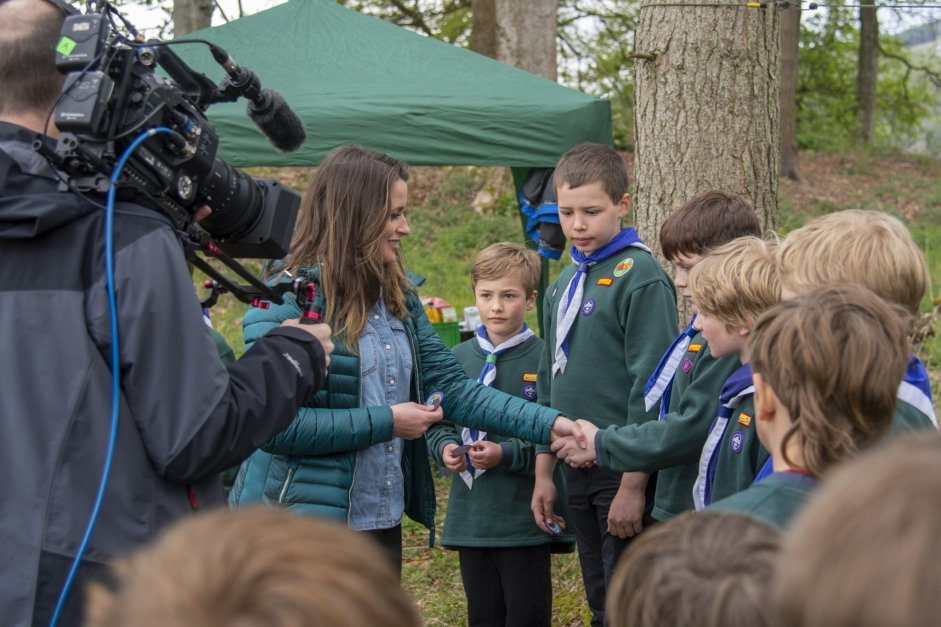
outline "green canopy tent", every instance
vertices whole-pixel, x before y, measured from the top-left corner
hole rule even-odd
[[[308,140],[298,151],[285,154],[274,149],[246,115],[244,102],[215,105],[207,113],[220,138],[220,157],[237,166],[313,166],[338,144],[357,143],[389,154],[412,165],[459,165],[510,166],[519,190],[529,168],[552,168],[563,153],[582,140],[612,144],[610,103],[461,48],[405,30],[397,26],[343,7],[332,0],[293,0],[275,8],[216,27],[193,33],[186,39],[206,39],[224,48],[239,64],[258,73],[263,86],[279,92],[308,127]],[[175,50],[191,67],[218,81],[224,73],[204,47],[179,45]]]

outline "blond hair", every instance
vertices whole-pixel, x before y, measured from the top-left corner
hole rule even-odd
[[[941,434],[923,431],[895,439],[836,469],[826,480],[795,521],[783,543],[772,594],[776,623],[781,627],[884,627],[891,624],[908,627],[936,627],[941,616],[941,536],[938,532],[938,521],[941,517]]]
[[[779,247],[777,256],[782,287],[793,293],[801,293],[818,286],[845,283],[861,283],[881,297],[906,307],[913,315],[917,315],[928,281],[928,273],[923,255],[906,227],[900,220],[882,212],[858,210],[848,210],[821,216],[788,234]]]
[[[654,527],[640,536],[626,549],[615,570],[607,596],[606,610],[611,627],[726,627],[732,625],[763,627],[770,624],[770,613],[767,601],[781,534],[770,526],[752,518],[736,514],[709,512],[687,512]]]
[[[116,566],[116,586],[112,591],[99,584],[90,589],[85,627],[312,627],[337,627],[349,625],[385,625],[393,627],[417,627],[421,624],[414,604],[399,584],[396,574],[373,541],[336,523],[260,506],[237,510],[219,510],[185,519],[167,530],[159,539]]]
[[[510,275],[516,275],[520,278],[526,297],[536,290],[542,271],[542,265],[539,255],[534,251],[516,243],[506,242],[500,242],[489,246],[478,253],[471,268],[472,285],[476,286],[478,282],[497,280]]]
[[[691,269],[689,281],[693,302],[701,311],[722,321],[730,328],[749,329],[757,317],[780,300],[780,289],[774,255],[775,243],[755,237],[742,237],[719,247],[710,252]]]
[[[816,289],[794,299],[782,302],[761,316],[752,329],[749,345],[751,369],[764,377],[793,420],[780,445],[787,463],[787,442],[797,437],[805,467],[818,477],[840,461],[871,445],[888,431],[896,404],[897,391],[908,361],[907,316],[901,307],[887,302],[863,286],[850,284]]]

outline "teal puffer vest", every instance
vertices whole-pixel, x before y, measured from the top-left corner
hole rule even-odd
[[[303,407],[289,426],[243,463],[230,496],[232,506],[261,502],[276,504],[302,513],[347,521],[357,451],[393,438],[392,412],[389,406],[360,407],[360,361],[336,338],[325,388]],[[540,444],[548,444],[551,425],[558,412],[481,385],[467,376],[448,348],[442,342],[428,320],[417,294],[411,291],[406,300],[409,315],[404,319],[414,359],[409,400],[420,403],[432,390],[444,393],[442,408],[451,421],[490,432],[512,435]],[[435,495],[425,437],[403,443],[402,469],[405,489],[405,513],[416,521],[434,530]],[[294,298],[288,296],[282,305],[273,305],[268,309],[251,308],[242,321],[247,345],[286,319],[298,318],[301,312]],[[320,274],[314,269],[306,274],[316,281]],[[413,285],[420,285],[423,279],[411,274]]]

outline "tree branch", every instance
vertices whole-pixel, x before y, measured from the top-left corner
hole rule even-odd
[[[906,81],[909,74],[913,71],[921,72],[937,87],[941,90],[941,72],[925,66],[912,63],[909,59],[903,56],[886,50],[879,41],[877,45],[878,52],[883,56],[900,62],[907,68],[906,75]]]

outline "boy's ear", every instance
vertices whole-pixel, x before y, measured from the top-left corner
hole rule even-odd
[[[754,397],[755,414],[757,420],[770,420],[774,418],[777,413],[777,408],[779,403],[779,399],[768,381],[760,373],[752,373],[752,379],[755,390]]]
[[[621,198],[618,204],[619,209],[618,214],[620,218],[624,218],[630,213],[631,205],[631,197],[629,193],[625,193]]]
[[[527,298],[526,305],[526,309],[527,311],[531,310],[534,306],[536,302],[538,295],[538,290],[533,290]]]

